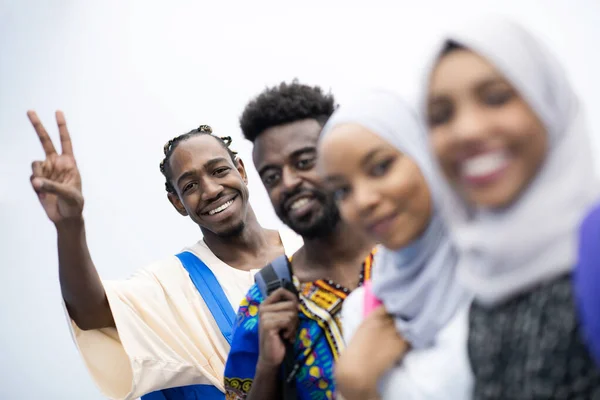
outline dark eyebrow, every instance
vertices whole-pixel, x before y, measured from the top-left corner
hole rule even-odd
[[[232,160],[224,157],[216,157],[206,162],[203,167],[205,169],[209,169],[215,165],[216,164],[223,163],[223,162],[227,163]]]
[[[290,157],[293,158],[297,157],[305,153],[316,153],[317,151],[316,147],[314,146],[308,146],[298,149],[291,153]]]
[[[183,173],[177,180],[177,185],[180,186],[182,181],[191,176],[195,175],[195,171],[191,170]]]
[[[229,159],[224,157],[217,157],[207,161],[203,166],[204,169],[209,169],[215,165],[217,164],[224,163],[228,163]],[[183,180],[187,178],[196,174],[196,170],[191,170],[184,172],[177,180],[177,184],[180,185]]]
[[[491,86],[493,86],[499,84],[510,86],[510,85],[506,80],[499,76],[492,76],[485,79],[484,79],[477,84],[477,88],[481,89],[485,89]]]
[[[317,151],[315,146],[307,146],[302,148],[301,148],[294,151],[289,155],[289,158],[295,158],[303,154],[308,153],[316,153]],[[258,170],[259,176],[262,176],[267,170],[272,169],[278,169],[281,167],[280,166],[272,164],[268,164],[263,166]]]
[[[368,152],[366,156],[362,159],[360,163],[363,167],[370,163],[375,156],[379,153],[386,150],[383,146],[380,146],[375,148]]]

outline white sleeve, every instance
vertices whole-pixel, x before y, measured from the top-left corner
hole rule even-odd
[[[345,300],[342,307],[342,323],[343,335],[345,343],[349,343],[355,333],[363,320],[363,313],[364,291],[364,287],[359,287],[352,292]]]
[[[229,349],[205,304],[177,259],[173,258],[155,270],[142,270],[128,280],[103,282],[116,327],[87,331],[80,330],[74,322],[70,321],[73,337],[80,353],[93,379],[105,396],[111,399],[128,400],[159,389],[196,384],[211,384],[223,390],[222,380],[225,359]]]

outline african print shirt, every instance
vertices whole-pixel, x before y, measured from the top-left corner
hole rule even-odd
[[[294,277],[294,283],[298,289],[300,306],[298,331],[294,347],[299,368],[296,376],[298,400],[308,400],[335,399],[335,387],[333,366],[344,346],[341,325],[341,305],[351,291],[329,280],[318,280],[314,282],[301,283]],[[251,388],[259,356],[258,308],[264,299],[255,283],[250,289],[240,306],[230,352],[225,367],[226,400],[238,400],[245,399]],[[373,257],[373,252],[365,259],[359,281],[359,286],[366,280],[370,279]]]

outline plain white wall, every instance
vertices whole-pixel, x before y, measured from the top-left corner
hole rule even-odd
[[[279,225],[251,163],[249,143],[242,142],[237,120],[246,101],[267,86],[297,77],[303,82],[331,88],[341,103],[359,89],[379,84],[411,93],[420,79],[419,68],[431,42],[444,23],[487,10],[512,14],[539,32],[562,58],[587,107],[593,132],[600,130],[600,90],[598,44],[600,37],[600,3],[596,0],[505,0],[501,2],[427,0],[361,3],[341,0],[302,1],[294,7],[265,2],[172,1],[168,2],[128,1],[81,2],[73,0],[0,0],[0,284],[0,310],[3,323],[0,333],[0,399],[102,399],[88,375],[71,340],[61,306],[54,230],[29,186],[30,163],[44,155],[25,114],[27,109],[36,109],[54,139],[58,139],[52,113],[60,107],[66,114],[83,178],[88,239],[96,265],[104,278],[125,278],[136,268],[200,239],[198,227],[175,212],[166,199],[159,167],[165,141],[201,124],[211,124],[217,134],[230,135],[250,170],[251,201],[265,226]],[[600,150],[600,137],[594,136],[595,151]]]

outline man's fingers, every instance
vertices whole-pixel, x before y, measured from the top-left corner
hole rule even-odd
[[[81,195],[78,190],[68,185],[63,184],[51,181],[45,178],[37,177],[32,177],[31,181],[34,188],[38,193],[48,193],[55,194],[67,202],[72,204],[76,204],[81,201]]]
[[[295,294],[288,290],[284,288],[279,288],[270,295],[265,300],[262,304],[273,304],[282,301],[293,301],[297,302],[297,298]]]
[[[50,155],[56,153],[53,143],[48,134],[37,115],[34,111],[28,111],[27,115],[37,134],[39,138],[46,155]]]
[[[66,120],[62,111],[56,111],[56,119],[60,136],[61,143],[62,153],[65,154],[73,155],[73,151],[72,144],[69,132],[66,124]]]
[[[32,171],[33,177],[42,177],[43,175],[43,162],[41,161],[34,161],[32,164]]]
[[[296,336],[298,325],[299,319],[298,321],[297,315],[295,319],[294,317],[290,322],[290,323],[285,326],[283,332],[283,336],[284,338],[292,343],[294,343]]]
[[[272,304],[266,304],[264,303],[259,306],[259,313],[263,314],[268,313],[272,313],[288,311],[296,311],[296,313],[298,309],[297,302],[289,301],[282,301]]]
[[[259,322],[260,326],[265,330],[281,330],[290,327],[294,327],[296,323],[297,318],[297,314],[287,312],[289,313],[279,313],[266,315],[261,318]]]

